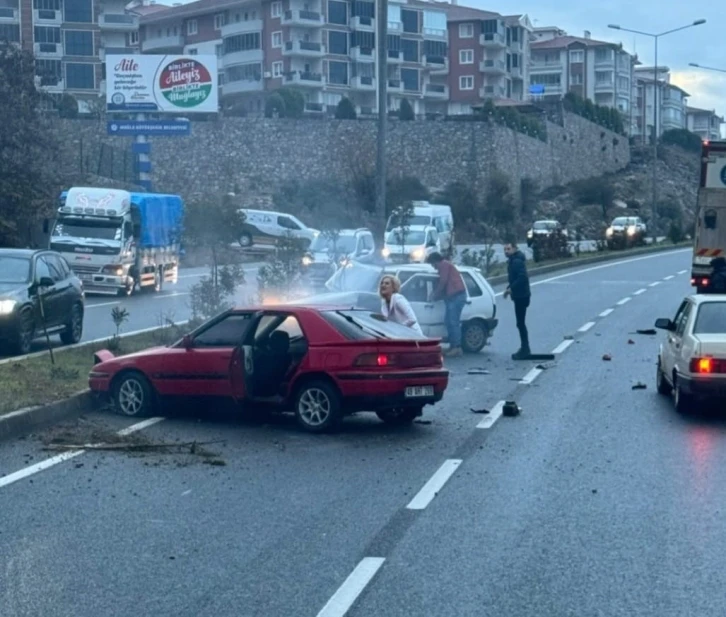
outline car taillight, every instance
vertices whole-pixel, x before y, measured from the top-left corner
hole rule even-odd
[[[698,374],[717,374],[726,373],[726,360],[722,360],[709,357],[704,357],[700,358],[693,358],[690,363],[690,372]]]
[[[691,286],[702,287],[707,287],[709,284],[709,279],[707,278],[703,278],[699,279],[694,277],[695,278],[691,278]]]
[[[385,354],[375,354],[371,353],[369,354],[364,354],[358,357],[355,362],[355,366],[378,367],[386,367],[395,364],[395,357]]]

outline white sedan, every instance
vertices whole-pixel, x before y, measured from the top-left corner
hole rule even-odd
[[[687,412],[692,409],[696,400],[706,398],[726,399],[726,295],[699,295],[686,296],[673,319],[663,318],[656,320],[656,327],[667,331],[667,337],[660,346],[657,370],[657,389],[660,394],[669,396],[673,393],[676,409],[680,412]]]
[[[381,268],[362,264],[352,264],[338,270],[325,285],[332,293],[298,301],[329,304],[345,299],[344,305],[356,296],[344,294],[358,294],[358,301],[365,303],[365,308],[372,307],[373,298],[367,294],[377,294],[380,278],[385,274],[394,274],[402,282],[401,293],[409,300],[425,336],[447,340],[445,321],[445,306],[443,301],[428,302],[428,298],[438,283],[438,274],[430,264],[390,264]],[[468,353],[477,353],[483,349],[498,323],[496,316],[496,300],[494,291],[477,268],[456,265],[467,287],[467,302],[462,313],[462,349]]]

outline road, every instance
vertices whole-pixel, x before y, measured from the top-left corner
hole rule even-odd
[[[217,407],[165,413],[166,419],[140,428],[135,437],[166,442],[212,442],[218,466],[195,455],[138,455],[87,451],[62,462],[41,449],[41,436],[0,444],[0,501],[2,505],[0,595],[3,617],[213,616],[217,617],[510,616],[514,617],[724,615],[722,559],[726,546],[721,521],[726,502],[726,422],[719,416],[682,418],[654,391],[654,366],[658,337],[633,333],[674,312],[681,297],[689,292],[688,250],[599,265],[534,280],[530,325],[534,350],[557,351],[557,360],[543,369],[508,359],[517,346],[512,306],[500,298],[500,327],[482,355],[446,361],[453,374],[445,399],[411,429],[392,429],[365,415],[348,420],[339,435],[303,435],[287,417],[256,426]],[[49,433],[79,443],[98,442],[103,431],[125,428],[132,423],[106,411]],[[500,416],[503,400],[515,400],[523,410],[518,418]],[[474,367],[488,368],[489,375],[469,375]],[[470,409],[484,407],[492,413],[478,416]],[[648,385],[646,390],[631,389],[638,380]]]

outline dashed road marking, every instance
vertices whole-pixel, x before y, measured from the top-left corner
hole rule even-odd
[[[679,275],[685,274],[689,271],[687,270],[682,270],[677,273]]]
[[[95,308],[111,306],[115,306],[120,304],[121,303],[117,301],[115,302],[107,302],[90,304],[86,304],[85,307],[86,310]]]
[[[191,295],[190,294],[189,292],[174,292],[172,293],[153,296],[153,299],[158,300],[170,298],[175,297]]]
[[[674,275],[670,275],[663,278],[665,279],[662,280],[667,281],[672,279],[676,276]]]
[[[578,329],[578,332],[582,332],[582,333],[586,332],[596,325],[595,322],[588,322]]]
[[[492,427],[495,423],[502,415],[505,401],[499,401],[491,410],[489,414],[485,417],[478,423],[476,428],[481,429],[488,429]]]
[[[599,317],[603,318],[608,316],[609,315],[614,312],[614,309],[612,308],[608,308],[600,313],[599,316]]]
[[[640,290],[635,291],[633,295],[636,296],[640,295],[646,292],[646,289],[644,288],[638,289]]]
[[[385,562],[385,558],[379,557],[364,557],[323,608],[317,615],[317,617],[343,617],[347,614],[351,607]]]
[[[627,297],[617,302],[618,307],[619,306],[621,306],[625,304],[631,300],[633,298],[629,297]]]
[[[407,509],[416,510],[422,510],[426,508],[436,496],[461,464],[462,459],[447,459],[441,466],[421,489],[407,506]]]
[[[520,384],[529,385],[543,372],[542,369],[536,368],[532,368],[519,382]]]
[[[649,287],[655,287],[661,284],[661,281],[656,281],[654,282],[649,284]]]
[[[552,350],[551,354],[561,354],[574,343],[574,339],[567,339],[569,340],[564,340]]]

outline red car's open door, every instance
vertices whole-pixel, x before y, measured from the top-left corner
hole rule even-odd
[[[238,402],[242,402],[245,398],[248,391],[247,385],[248,375],[251,376],[253,372],[253,356],[251,346],[243,345],[239,345],[233,352],[230,363],[230,368],[229,373],[231,385],[231,393],[233,398]]]

